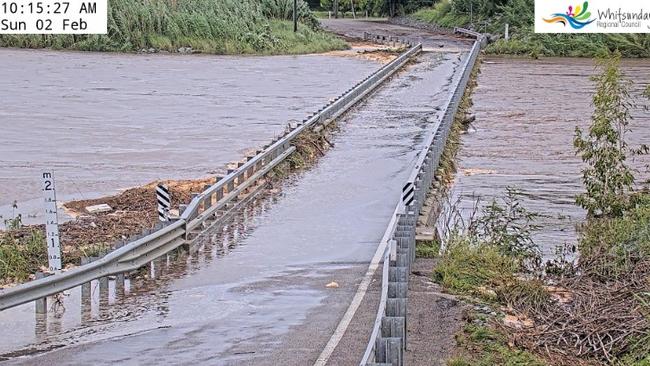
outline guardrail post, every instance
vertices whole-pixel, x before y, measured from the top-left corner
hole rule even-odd
[[[218,189],[216,193],[216,202],[218,202],[222,199],[224,195],[224,191],[223,187],[222,187]]]
[[[390,317],[386,316],[382,318],[382,322],[381,326],[382,336],[386,338],[395,338],[400,339],[401,343],[400,346],[403,351],[406,347],[406,324],[405,317]]]
[[[81,296],[82,306],[85,302],[90,303],[91,297],[91,282],[87,282],[81,285]],[[82,266],[92,262],[91,258],[87,257],[82,257],[80,263]]]
[[[204,211],[208,209],[212,206],[213,202],[213,195],[211,194],[206,194],[206,197],[204,198],[203,205],[203,209]],[[210,187],[210,185],[205,185],[203,188],[203,192],[207,191]]]
[[[36,314],[46,314],[47,312],[47,297],[43,297],[35,301],[35,310]],[[41,279],[46,277],[48,276],[44,273],[39,271],[35,273],[35,279]]]
[[[406,298],[388,298],[386,306],[385,316],[390,317],[406,317],[407,310],[406,307]]]
[[[238,186],[244,181],[245,177],[245,172],[241,172],[241,174],[238,174],[236,178],[235,177],[236,185],[237,186]],[[244,164],[243,162],[237,162],[237,169],[241,168]]]
[[[233,191],[235,187],[235,185],[234,180],[236,179],[232,179],[228,182],[227,187],[227,193],[229,193]],[[228,169],[228,174],[229,174],[235,171],[234,170]]]
[[[109,291],[109,278],[106,276],[99,278],[99,297],[100,307],[103,305],[108,305]]]
[[[151,268],[151,279],[156,279],[161,277],[162,273],[162,257],[159,257],[150,262]]]
[[[91,289],[91,282],[86,282],[81,285],[81,306],[80,310],[82,323],[90,321],[91,317],[92,304]],[[80,263],[82,266],[92,262],[91,257],[82,257]]]
[[[255,165],[252,166],[246,170],[246,179],[247,179],[254,175],[255,172],[254,167],[255,169]],[[248,186],[245,191],[248,192],[252,186]],[[247,159],[250,160],[253,158],[249,156]]]
[[[383,337],[382,337],[380,333],[377,337],[375,345],[375,362],[381,364],[388,363],[387,357],[388,339]]]
[[[408,282],[408,272],[406,268],[401,266],[397,266],[395,267],[390,267],[389,270],[389,281],[392,282]]]
[[[125,287],[125,273],[120,273],[116,275],[115,284],[115,288],[116,298],[120,296],[120,298],[124,296]],[[115,248],[118,249],[124,246],[125,242],[121,240],[116,243]]]
[[[179,207],[179,217],[183,215],[184,211],[187,209],[188,205],[186,204],[180,204]]]
[[[403,366],[403,348],[402,346],[403,342],[403,338],[392,337],[390,338],[386,338],[386,362],[387,362],[395,366]]]

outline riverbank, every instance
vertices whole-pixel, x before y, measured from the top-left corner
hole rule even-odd
[[[526,232],[534,222],[527,216],[530,212],[517,208],[517,199],[498,201],[477,216],[477,231],[454,236],[438,260],[433,277],[446,291],[457,295],[474,305],[467,311],[462,331],[457,335],[458,353],[446,364],[455,366],[524,364],[529,365],[646,365],[650,360],[650,282],[650,235],[647,229],[650,225],[650,193],[638,196],[638,205],[621,218],[588,220],[581,228],[577,251],[581,254],[578,260],[571,259],[576,248],[568,248],[552,262],[540,266],[536,249],[513,251],[518,245],[530,242]],[[498,217],[504,212],[511,214],[508,223]]]
[[[548,81],[556,83],[558,74],[544,71],[550,64],[540,62],[489,58],[484,65],[474,97],[475,130],[464,136],[459,163],[460,190],[468,190],[462,200],[452,199],[454,206],[451,216],[466,219],[451,226],[456,230],[436,259],[432,277],[448,293],[454,294],[468,304],[457,340],[456,355],[446,361],[447,365],[458,366],[481,365],[646,365],[650,360],[650,281],[650,198],[644,173],[648,155],[635,157],[632,168],[639,166],[636,193],[630,194],[630,204],[621,216],[592,216],[570,219],[570,225],[563,224],[565,213],[575,205],[575,198],[583,190],[560,188],[566,199],[554,194],[554,186],[576,185],[559,176],[545,183],[543,174],[531,174],[534,167],[547,160],[555,161],[553,175],[565,175],[557,167],[559,151],[574,154],[570,133],[563,151],[553,138],[555,134],[564,135],[562,128],[551,126],[556,121],[567,124],[570,116],[553,117],[550,111],[554,101],[535,94],[550,88],[533,87],[516,78],[529,79],[528,63],[534,63],[537,73],[555,76]],[[646,141],[648,112],[642,108],[642,99],[636,99],[641,107],[632,110],[630,149]],[[591,115],[592,111],[584,97],[593,95],[593,86],[572,82],[581,93],[574,93],[572,110],[580,115]],[[508,105],[512,109],[532,105],[528,98],[545,101],[535,109],[518,114],[501,106]],[[624,75],[633,79],[637,70],[626,60],[622,69]],[[640,98],[646,82],[636,78],[637,83],[630,94]],[[524,98],[517,90],[506,91],[504,85],[518,85],[521,90],[534,91]],[[580,68],[564,66],[565,78],[575,78]],[[508,148],[496,150],[483,146],[486,141],[497,141]],[[420,246],[420,253],[438,253],[437,246]],[[517,163],[509,164],[498,151],[507,151]],[[577,169],[572,175],[579,181],[579,170],[589,164],[569,165]],[[535,139],[529,135],[539,127],[544,137]],[[480,165],[484,155],[487,162],[498,160],[496,165]],[[544,148],[537,153],[534,141],[542,143]],[[503,173],[518,169],[526,170],[517,175]],[[531,161],[521,162],[523,155],[531,156]],[[508,186],[515,186],[520,191],[508,190]],[[610,111],[605,105],[600,111]],[[500,132],[500,140],[493,136]],[[568,123],[572,129],[576,123]]]
[[[161,52],[227,54],[256,54],[265,55],[317,53],[348,48],[344,41],[319,29],[318,22],[302,0],[299,4],[299,31],[294,34],[292,22],[288,20],[291,13],[286,10],[293,7],[293,1],[284,0],[256,2],[252,0],[240,1],[229,0],[221,1],[202,0],[198,1],[182,0],[173,2],[164,0],[145,1],[112,0],[109,5],[108,26],[108,35],[0,35],[0,47],[44,48],[110,52]]]
[[[68,202],[63,205],[63,209],[76,219],[61,224],[59,228],[64,269],[79,265],[82,257],[102,256],[114,248],[118,242],[125,242],[146,231],[154,229],[158,221],[155,197],[155,188],[158,183],[167,184],[173,197],[172,210],[178,211],[179,204],[188,204],[193,193],[200,193],[205,186],[214,182],[214,177],[195,180],[185,180],[153,182],[144,186],[128,189],[116,195],[95,199]],[[45,225],[22,225],[19,220],[9,218],[8,230],[0,230],[0,287],[20,283],[33,278],[35,271],[47,272],[47,253],[45,249]],[[106,204],[111,208],[106,212],[91,213],[86,210],[88,206]]]

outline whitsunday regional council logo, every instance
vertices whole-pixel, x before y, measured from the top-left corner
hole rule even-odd
[[[650,1],[646,0],[593,0],[578,2],[570,0],[535,0],[535,33],[650,33]]]

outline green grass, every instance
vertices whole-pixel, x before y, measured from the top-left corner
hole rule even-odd
[[[0,283],[7,281],[23,281],[27,279],[29,275],[34,273],[47,264],[47,251],[45,239],[43,233],[37,230],[33,230],[19,238],[15,237],[14,232],[10,231],[0,232]]]
[[[0,35],[0,46],[11,47],[68,49],[91,51],[112,51],[127,52],[153,48],[157,50],[175,52],[182,47],[192,47],[193,51],[220,54],[291,54],[328,51],[347,47],[343,41],[317,29],[317,21],[302,1],[299,13],[301,21],[298,34],[293,34],[291,22],[287,20],[292,17],[291,0],[219,0],[180,0],[173,2],[165,0],[110,0],[109,4],[108,35]]]
[[[510,41],[500,39],[486,47],[486,53],[498,55],[511,55],[560,57],[603,57],[616,50],[620,52],[623,57],[650,57],[650,35],[642,34],[534,34],[531,29],[522,29],[520,33],[515,33]]]
[[[611,280],[625,275],[631,271],[633,267],[641,261],[650,259],[650,194],[638,195],[636,207],[627,212],[621,217],[602,219],[592,219],[581,228],[581,237],[579,245],[582,261],[591,265],[586,269],[591,275],[604,280]]]
[[[438,256],[440,250],[440,246],[439,242],[435,240],[423,242],[418,242],[416,246],[416,256],[424,258],[434,258]]]
[[[434,280],[442,285],[449,291],[456,294],[473,296],[492,303],[497,300],[497,290],[502,287],[516,282],[516,275],[521,266],[520,262],[516,259],[506,255],[496,246],[473,243],[465,238],[456,238],[451,240],[441,257],[441,262],[434,268]]]
[[[453,358],[447,362],[447,366],[491,366],[495,365],[514,366],[546,366],[545,362],[529,352],[508,346],[507,340],[506,336],[492,328],[486,326],[471,324],[466,324],[462,332],[457,338],[458,343],[468,350],[467,354]]]
[[[452,28],[456,26],[461,26],[469,23],[469,16],[462,14],[458,14],[452,11],[451,3],[447,0],[442,0],[434,5],[432,8],[423,8],[410,15],[413,18],[417,20],[438,25],[444,27]]]

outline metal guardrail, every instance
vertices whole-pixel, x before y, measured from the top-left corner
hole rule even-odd
[[[471,37],[476,38],[477,40],[482,38],[485,36],[484,35],[478,32],[464,28],[460,27],[455,27],[454,29],[454,33],[464,34]]]
[[[419,154],[418,159],[402,191],[402,201],[395,210],[394,216],[384,236],[384,241],[379,245],[387,245],[384,255],[381,297],[371,336],[359,366],[382,365],[402,366],[404,362],[404,353],[407,341],[407,312],[408,280],[412,264],[415,259],[415,230],[420,212],[433,182],[434,175],[437,169],[459,105],[466,88],[481,47],[485,44],[485,37],[475,32],[455,29],[455,31],[472,35],[476,34],[476,40],[462,68],[462,74],[453,89],[454,91],[445,105],[443,116],[426,138],[424,147]]]
[[[314,128],[325,125],[345,112],[371,92],[422,50],[421,44],[417,44],[361,81],[331,102],[296,125],[289,128],[283,136],[275,139],[256,154],[203,192],[194,197],[177,221],[161,229],[128,244],[91,263],[8,289],[0,290],[0,311],[32,301],[38,300],[110,275],[120,275],[135,270],[181,246],[190,242],[207,229],[224,221],[241,202],[238,198],[263,183],[266,174],[295,151],[292,141],[302,133]]]

